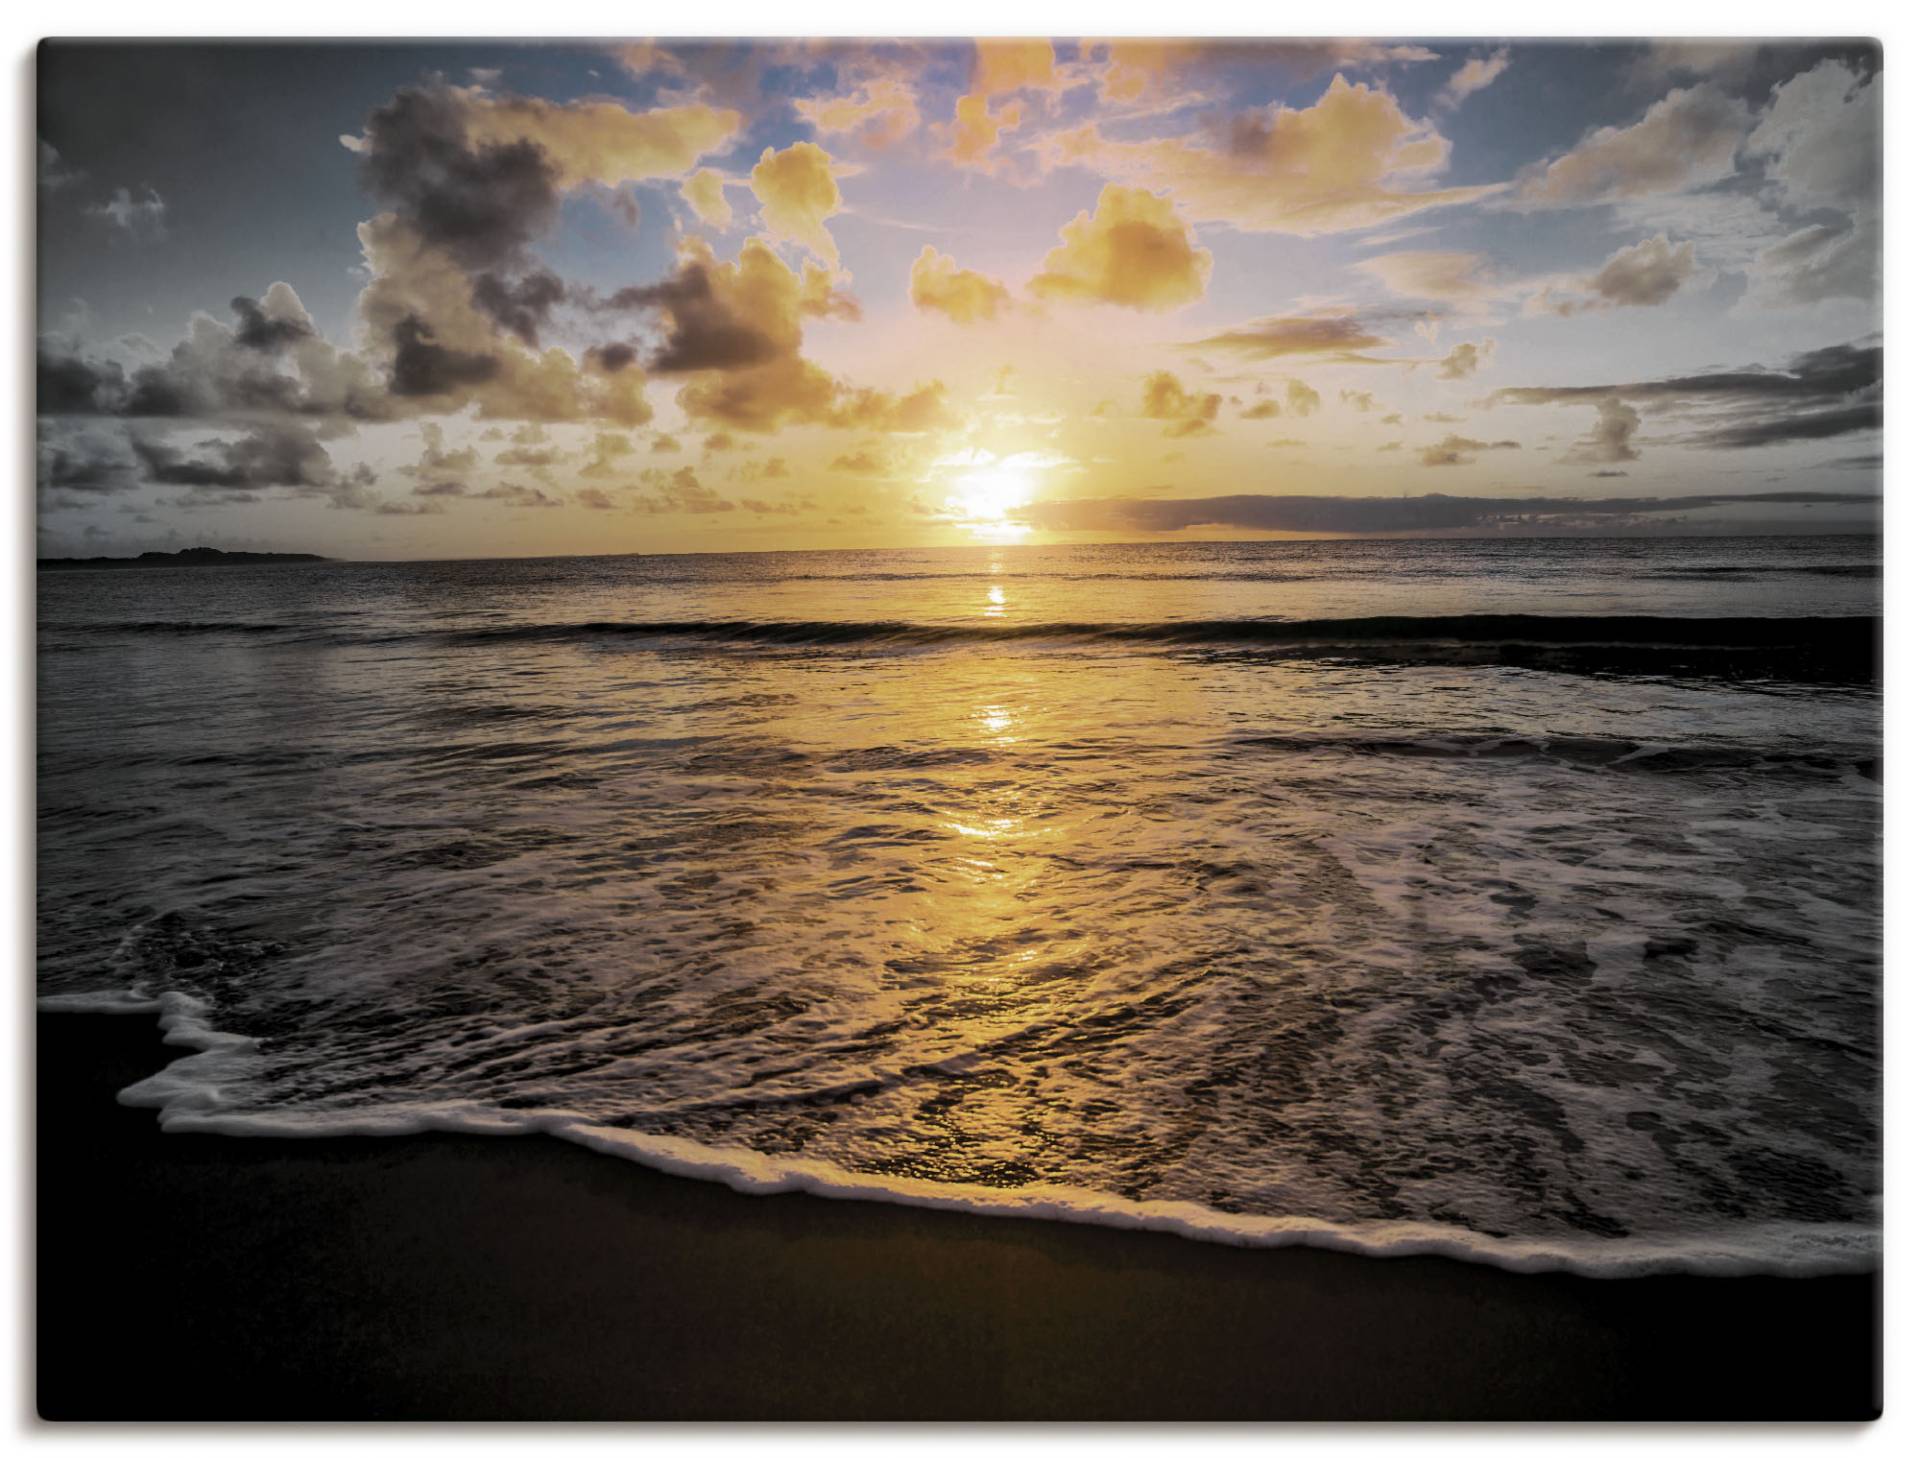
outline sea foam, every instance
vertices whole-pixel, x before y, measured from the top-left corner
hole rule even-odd
[[[1666,1275],[1811,1277],[1873,1271],[1880,1263],[1879,1229],[1856,1224],[1771,1222],[1675,1235],[1586,1240],[1496,1237],[1453,1226],[1409,1220],[1339,1223],[1308,1217],[1249,1216],[1182,1201],[1134,1201],[1096,1190],[1047,1183],[1018,1189],[850,1174],[824,1161],[774,1157],[747,1149],[710,1147],[691,1140],[611,1128],[567,1110],[512,1111],[457,1101],[403,1103],[351,1112],[275,1114],[224,1110],[215,1069],[254,1050],[255,1040],[211,1028],[204,1004],[177,992],[150,999],[131,993],[42,997],[38,1006],[48,1012],[158,1012],[165,1044],[197,1050],[120,1092],[119,1103],[158,1110],[159,1125],[168,1133],[299,1139],[402,1136],[435,1133],[487,1136],[547,1135],[672,1176],[716,1183],[747,1196],[802,1194],[991,1217],[1035,1219],[1162,1233],[1205,1242],[1256,1249],[1305,1247],[1378,1258],[1432,1256],[1483,1264],[1518,1274],[1560,1273],[1606,1279]]]

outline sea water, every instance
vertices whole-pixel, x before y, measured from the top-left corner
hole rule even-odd
[[[1879,542],[1848,539],[1248,543],[62,571],[39,573],[38,920],[41,1006],[159,1013],[175,1062],[122,1095],[172,1129],[283,1136],[448,1129],[543,1133],[745,1190],[787,1190],[1146,1226],[1224,1241],[1450,1254],[1526,1270],[1810,1273],[1872,1267],[1880,1250]]]

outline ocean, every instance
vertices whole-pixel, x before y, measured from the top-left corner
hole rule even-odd
[[[42,1008],[158,1015],[176,1061],[120,1096],[176,1130],[279,1137],[440,1129],[555,1135],[659,1168],[735,1186],[1129,1225],[1248,1245],[1308,1244],[1599,1275],[1869,1270],[1880,1256],[1880,542],[1841,538],[1290,542],[53,571],[38,574],[38,962]]]

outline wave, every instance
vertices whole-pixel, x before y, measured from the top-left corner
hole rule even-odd
[[[1878,782],[1883,768],[1879,758],[1739,744],[1697,743],[1652,743],[1606,736],[1527,735],[1492,731],[1406,735],[1312,734],[1247,736],[1233,741],[1240,748],[1288,753],[1340,753],[1373,757],[1478,761],[1542,760],[1567,765],[1658,773],[1676,773],[1699,770],[1781,771],[1831,775],[1855,772]]]
[[[1373,1257],[1439,1256],[1526,1274],[1559,1273],[1606,1279],[1672,1274],[1810,1276],[1871,1272],[1881,1264],[1878,1226],[1838,1223],[1768,1222],[1681,1234],[1557,1239],[1487,1235],[1464,1227],[1412,1220],[1337,1222],[1307,1217],[1250,1216],[1183,1201],[1142,1201],[1076,1186],[1044,1184],[1007,1188],[855,1173],[820,1161],[786,1158],[612,1127],[564,1110],[523,1111],[456,1101],[409,1101],[377,1108],[261,1114],[223,1110],[215,1071],[224,1060],[251,1055],[255,1040],[213,1028],[204,1002],[171,990],[153,1001],[128,993],[72,994],[40,998],[42,1011],[157,1012],[168,1045],[196,1050],[118,1094],[123,1106],[155,1108],[163,1131],[245,1137],[325,1138],[443,1133],[505,1136],[546,1134],[671,1175],[713,1182],[752,1196],[796,1193],[1000,1217],[1051,1220],[1167,1233],[1205,1242],[1255,1248],[1311,1247]]]
[[[286,640],[380,647],[430,643],[454,647],[574,643],[889,652],[969,648],[1064,646],[1232,652],[1397,665],[1503,666],[1577,672],[1634,672],[1721,675],[1821,682],[1861,682],[1879,677],[1881,619],[1876,616],[1712,617],[1471,614],[1297,620],[1253,618],[1160,621],[1147,623],[698,619],[688,620],[609,620],[372,630],[257,621],[113,621],[44,624],[47,629],[87,634],[282,635]]]

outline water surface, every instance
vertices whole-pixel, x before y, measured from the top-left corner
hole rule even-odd
[[[440,1127],[551,1131],[652,1163],[737,1183],[1162,1226],[1221,1239],[1434,1250],[1531,1269],[1837,1270],[1878,1257],[1879,697],[1871,660],[1881,581],[1873,539],[1731,541],[1292,543],[50,572],[40,574],[39,925],[43,1005],[159,1009],[184,1056],[127,1098],[158,1106],[168,1127],[285,1134]]]

